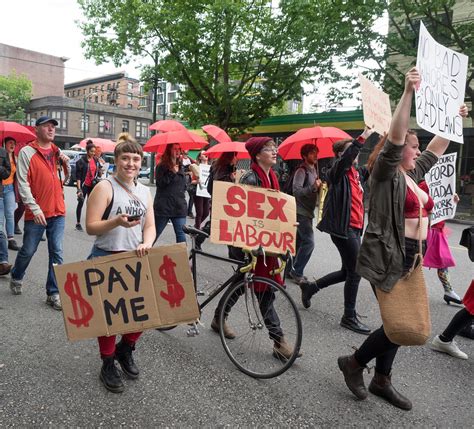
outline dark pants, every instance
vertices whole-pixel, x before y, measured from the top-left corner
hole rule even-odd
[[[80,224],[81,220],[81,216],[82,210],[85,200],[92,190],[92,187],[87,186],[83,184],[81,188],[82,192],[82,198],[78,198],[78,201],[76,209],[76,220],[77,224]]]
[[[355,360],[362,366],[367,365],[372,359],[376,358],[376,363],[375,367],[377,372],[387,376],[390,375],[394,359],[400,346],[390,341],[385,333],[382,325],[379,329],[373,331],[359,349],[355,353]],[[415,254],[418,253],[418,240],[409,239],[405,238],[405,250],[404,273],[407,273],[413,264]],[[426,243],[423,241],[423,254],[426,249]]]
[[[317,280],[317,284],[319,288],[324,288],[339,283],[344,282],[344,315],[347,317],[356,317],[356,302],[359,285],[361,277],[357,273],[355,269],[358,255],[361,243],[361,229],[348,228],[348,238],[344,239],[331,235],[331,239],[336,246],[341,256],[342,266],[340,270],[335,272],[330,273]]]
[[[195,195],[195,190],[189,191],[191,190],[188,190],[188,194],[189,198],[188,202],[187,215],[190,216],[193,214],[192,208],[193,208],[194,201]]]
[[[445,330],[440,336],[440,339],[445,342],[451,342],[454,338],[462,329],[470,324],[474,321],[474,315],[472,315],[465,309],[467,308],[462,308],[453,318]]]
[[[195,196],[194,199],[194,204],[196,213],[195,220],[195,228],[200,229],[202,222],[207,218],[209,214],[210,204],[210,199],[205,197]]]
[[[306,216],[301,215],[297,215],[297,219],[298,225],[297,229],[296,252],[296,256],[293,265],[293,270],[296,275],[300,277],[304,275],[304,270],[311,256],[314,249],[314,235],[312,219]]]
[[[25,206],[22,201],[21,199],[17,202],[18,205],[14,213],[14,220],[15,226],[18,226],[18,224],[22,217],[25,211]]]

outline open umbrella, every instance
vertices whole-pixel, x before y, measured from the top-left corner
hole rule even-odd
[[[301,159],[300,150],[306,144],[312,144],[317,145],[319,151],[318,154],[318,159],[331,157],[335,157],[331,146],[335,142],[344,139],[351,138],[351,136],[342,130],[335,127],[326,127],[316,126],[309,128],[304,128],[299,130],[295,133],[284,140],[282,144],[278,148],[278,152],[281,157],[286,160],[293,159]]]
[[[175,120],[159,120],[151,125],[148,129],[163,132],[170,132],[177,131],[186,130],[186,127],[179,122]]]
[[[222,129],[217,126],[213,125],[206,125],[202,127],[202,130],[219,143],[230,142],[232,141],[229,135]]]
[[[35,140],[36,136],[34,132],[30,131],[29,129],[22,125],[15,122],[4,121],[0,121],[0,141],[3,143],[4,138],[9,137],[15,139],[17,143],[27,143],[31,141]]]
[[[143,151],[163,153],[167,144],[179,144],[183,150],[196,149],[201,149],[208,145],[208,142],[203,138],[193,133],[186,130],[175,131],[156,134],[150,139],[148,141],[143,148]]]
[[[87,138],[80,141],[79,146],[86,149],[87,141],[91,140],[96,147],[100,147],[103,153],[104,152],[113,152],[117,143],[113,141],[108,139],[96,138]]]
[[[222,153],[229,152],[233,152],[237,153],[237,159],[250,159],[250,155],[245,147],[245,142],[235,142],[231,141],[217,144],[210,148],[204,153],[210,158],[218,158]]]

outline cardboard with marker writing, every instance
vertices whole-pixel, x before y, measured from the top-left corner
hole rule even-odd
[[[138,258],[135,252],[126,252],[70,264],[59,265],[54,267],[63,308],[63,315],[67,335],[70,340],[76,340],[141,331],[145,329],[195,321],[199,316],[191,274],[187,258],[186,246],[180,245],[172,245],[151,249],[146,257]],[[160,278],[160,269],[166,259],[168,268],[164,279]],[[164,287],[169,294],[164,297],[160,292]],[[174,290],[178,290],[178,300],[174,297]]]
[[[389,96],[381,90],[376,87],[370,80],[359,74],[359,80],[361,87],[364,121],[366,125],[374,129],[378,134],[383,135],[384,133],[388,133],[392,117]]]
[[[294,197],[274,190],[224,182],[215,182],[213,190],[213,202],[211,224],[211,243],[224,244],[242,248],[257,248],[261,245],[267,252],[284,254],[288,251],[294,255],[296,238],[296,205]]]

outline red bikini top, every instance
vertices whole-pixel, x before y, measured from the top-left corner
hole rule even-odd
[[[419,218],[419,199],[415,192],[407,185],[407,190],[404,209],[405,218]],[[427,186],[426,188],[426,192],[428,196],[428,200],[422,208],[422,217],[428,217],[434,206],[433,200],[427,191]],[[423,190],[423,185],[419,187]]]

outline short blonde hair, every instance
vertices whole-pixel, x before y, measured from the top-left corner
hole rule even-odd
[[[117,144],[114,150],[114,157],[117,158],[124,153],[132,153],[139,154],[142,159],[143,157],[143,149],[141,145],[128,133],[125,132],[118,135]]]

